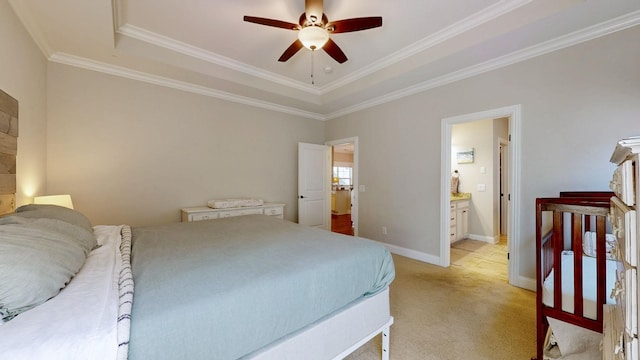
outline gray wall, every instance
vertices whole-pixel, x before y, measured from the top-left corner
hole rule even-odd
[[[640,134],[640,36],[639,26],[507,67],[328,121],[325,130],[326,140],[359,136],[360,184],[366,185],[366,192],[360,194],[360,208],[359,225],[360,235],[433,256],[440,256],[440,177],[441,122],[444,118],[522,104],[521,175],[520,231],[517,235],[520,242],[520,276],[535,278],[535,197],[554,196],[561,190],[606,190],[614,166],[608,162],[615,143],[620,138]],[[381,226],[388,226],[388,235],[382,235]]]
[[[46,183],[46,67],[47,61],[13,12],[7,1],[3,0],[0,3],[0,88],[19,101],[19,128],[17,166],[17,186],[16,201],[18,206],[31,202],[34,195],[44,194]]]
[[[179,208],[190,206],[204,206],[209,199],[245,196],[258,197],[266,201],[286,203],[285,219],[297,220],[297,142],[322,143],[324,123],[185,92],[50,62],[48,72],[48,123],[47,168],[49,193],[71,193],[75,206],[98,224],[116,224],[145,225],[179,221]]]

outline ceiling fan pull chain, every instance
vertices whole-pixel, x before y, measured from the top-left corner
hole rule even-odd
[[[311,84],[314,85],[315,85],[314,72],[314,56],[315,50],[312,50],[311,53]]]

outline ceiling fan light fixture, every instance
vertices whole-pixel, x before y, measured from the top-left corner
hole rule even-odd
[[[274,19],[249,16],[244,16],[244,21],[267,26],[297,31],[298,35],[297,39],[286,49],[278,59],[279,62],[286,62],[300,50],[304,48],[314,51],[322,48],[332,59],[341,64],[347,61],[347,57],[337,44],[330,38],[329,34],[346,33],[370,29],[382,26],[382,17],[378,16],[374,17],[361,17],[344,19],[330,22],[328,18],[323,11],[323,0],[305,0],[305,11],[300,16],[298,20],[298,24]]]
[[[323,28],[318,26],[307,26],[298,31],[298,38],[305,48],[312,50],[320,49],[324,46],[329,39],[329,35],[327,31]]]

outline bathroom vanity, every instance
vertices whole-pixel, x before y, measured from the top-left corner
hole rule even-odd
[[[468,222],[470,206],[470,193],[459,193],[451,195],[450,210],[450,241],[451,243],[468,237],[469,233],[468,226]]]

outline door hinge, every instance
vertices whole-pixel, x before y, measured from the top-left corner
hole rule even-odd
[[[510,253],[507,253],[507,260],[510,260]]]
[[[510,194],[508,194],[507,197],[508,201],[512,200],[511,199]]]
[[[511,134],[509,134],[508,137],[508,141],[511,141]]]

